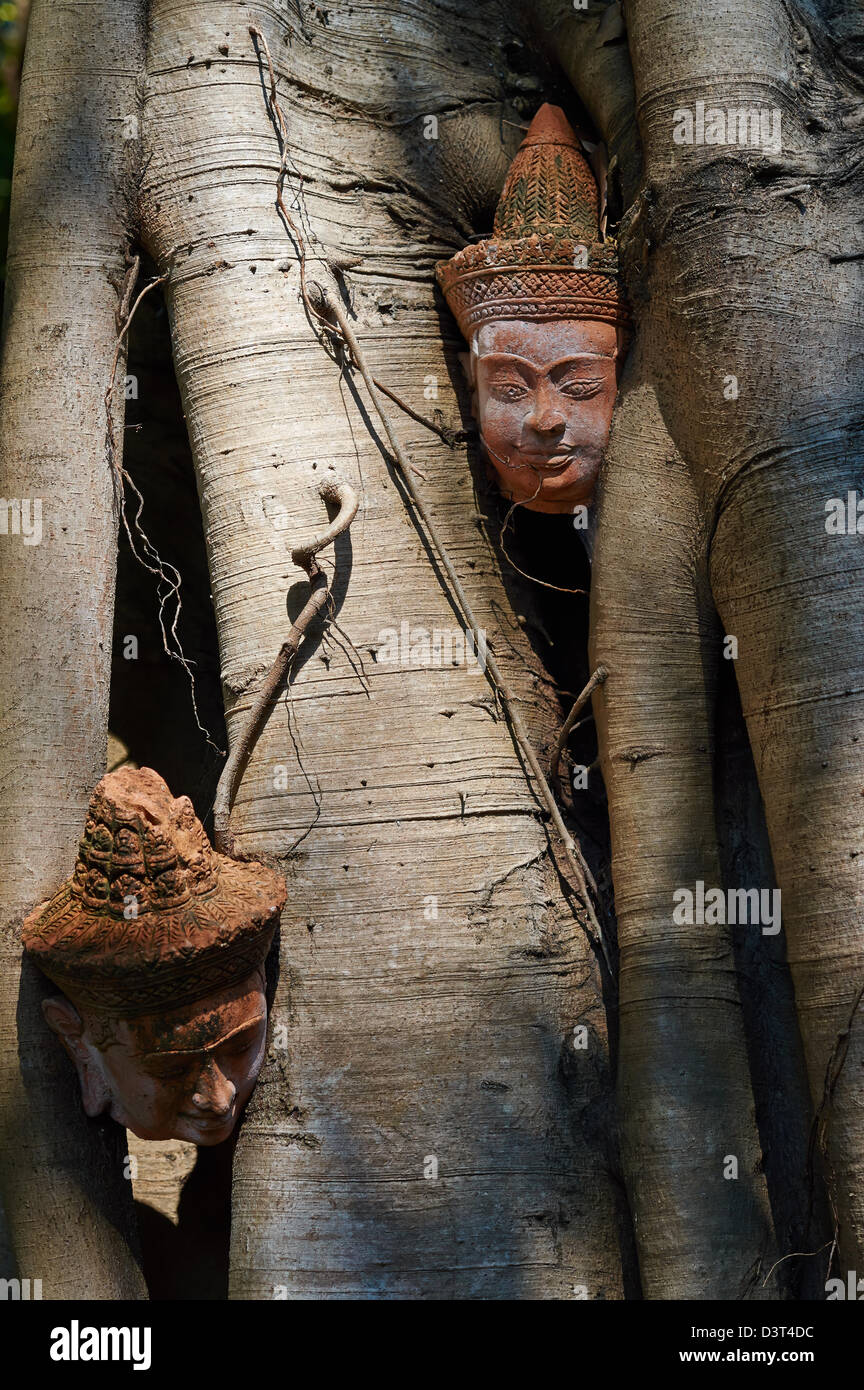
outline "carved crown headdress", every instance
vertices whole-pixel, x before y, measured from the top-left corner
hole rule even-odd
[[[616,243],[599,241],[597,185],[576,136],[561,109],[545,103],[536,114],[510,168],[497,209],[492,237],[464,248],[451,259],[436,266],[436,275],[465,339],[483,323],[505,319],[595,319],[623,326],[629,325],[629,310],[618,283]]]
[[[120,769],[103,777],[93,794],[73,874],[52,899],[33,910],[23,923],[22,942],[33,962],[74,1002],[129,1018],[189,1003],[243,979],[265,960],[286,894],[283,877],[260,863],[235,861],[213,850],[187,796],[175,799],[164,781],[153,769]]]

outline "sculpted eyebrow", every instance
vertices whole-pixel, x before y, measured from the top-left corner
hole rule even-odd
[[[185,1049],[172,1049],[155,1052],[140,1054],[143,1058],[154,1059],[167,1057],[198,1056],[202,1051],[208,1052],[221,1045],[242,1033],[250,1030],[265,1019],[266,1015],[261,1014],[235,1028],[212,1042],[206,1043],[202,1047]]]
[[[541,371],[550,372],[566,365],[588,364],[615,360],[615,353],[587,353],[569,354],[545,366],[513,354],[493,354],[481,355],[478,361],[491,370],[513,366],[527,367],[533,372]]]
[[[549,366],[548,370],[552,371],[563,366],[578,365],[582,363],[591,364],[606,361],[614,361],[614,354],[590,353],[583,354],[574,354],[561,359],[553,363]]]
[[[503,370],[521,367],[526,368],[533,372],[538,370],[537,365],[514,354],[491,354],[479,357],[479,362],[491,370]]]

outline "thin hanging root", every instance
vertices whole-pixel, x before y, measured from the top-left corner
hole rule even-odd
[[[239,735],[233,743],[219,780],[214,805],[214,842],[218,851],[236,858],[244,857],[236,850],[235,837],[227,827],[241,773],[258,739],[267,713],[289,671],[293,659],[311,622],[324,608],[330,596],[326,575],[317,564],[315,556],[349,528],[358,510],[358,498],[353,488],[346,483],[329,480],[320,485],[319,494],[325,502],[338,506],[338,513],[327,529],[308,545],[296,548],[291,553],[292,561],[306,572],[311,584],[310,596],[290,629],[287,637],[260,688]]]
[[[320,283],[310,281],[309,292],[315,296],[319,313],[325,313],[334,319],[362,376],[370,397],[390,443],[397,466],[414,507],[439,558],[475,642],[475,650],[480,650],[480,630],[469,600],[415,482],[414,469],[401,444],[339,297]],[[593,878],[578,845],[568,831],[519,712],[515,698],[492,653],[486,646],[486,671],[494,690],[501,700],[515,740],[535,780],[535,791],[557,831],[576,889],[608,968],[610,981],[614,981],[614,970],[608,945],[594,906],[594,899],[599,897]]]
[[[157,580],[158,618],[164,651],[168,657],[181,665],[188,676],[193,716],[197,727],[211,747],[220,755],[224,753],[201,721],[197,704],[193,663],[185,656],[177,630],[182,607],[180,571],[162,558],[140,524],[145,499],[124,466],[114,427],[112,406],[121,351],[141,302],[154,289],[168,280],[167,272],[149,281],[132,300],[140,268],[140,256],[128,258],[128,268],[116,316],[118,332],[104,400],[106,415],[106,453],[113,477],[116,502],[133,558]],[[127,511],[125,490],[127,485],[137,504],[131,525]],[[166,603],[173,596],[175,614],[166,629]]]
[[[373,378],[376,388],[394,402],[404,412],[416,421],[437,435],[451,450],[455,448],[456,441],[455,432],[442,427],[418,412],[406,402],[395,392],[377,379]]]
[[[269,83],[267,102],[277,132],[280,151],[280,163],[277,179],[276,205],[297,246],[300,276],[301,296],[314,330],[316,322],[333,331],[315,303],[307,285],[307,253],[305,241],[299,226],[292,217],[284,201],[283,192],[285,180],[290,172],[299,179],[303,177],[295,171],[289,171],[287,125],[278,97],[275,71],[268,43],[260,28],[252,24],[248,30],[253,42],[263,54],[266,60]],[[454,432],[443,428],[416,411],[389,388],[376,381],[374,385],[413,419],[440,437],[452,450],[455,446]],[[332,271],[332,263],[323,255],[324,262]],[[314,238],[310,228],[310,241]]]
[[[508,526],[516,509],[520,507],[524,507],[538,496],[543,486],[543,477],[538,474],[538,484],[534,494],[529,498],[513,502],[506,515],[499,534],[498,542],[501,553],[514,571],[524,578],[537,585],[557,592],[572,595],[586,595],[587,591],[582,588],[563,587],[541,579],[520,568],[515,562],[507,550],[505,539]],[[489,445],[483,440],[484,447],[489,453]]]
[[[608,675],[607,669],[601,664],[595,669],[584,688],[576,699],[560,731],[550,757],[550,780],[553,786],[560,788],[559,771],[560,759],[570,734],[579,715],[596,688],[605,681]]]

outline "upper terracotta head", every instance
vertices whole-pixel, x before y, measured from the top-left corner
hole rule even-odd
[[[76,1065],[87,1114],[107,1113],[142,1139],[180,1138],[203,1146],[219,1143],[230,1135],[257,1078],[266,1047],[267,1009],[264,988],[264,963],[287,891],[281,876],[259,863],[234,861],[213,851],[187,797],[173,798],[164,781],[152,769],[122,769],[103,778],[93,794],[74,872],[51,901],[39,906],[25,919],[22,941],[29,956],[63,992],[42,1002],[44,1015]]]
[[[535,117],[507,175],[490,239],[467,247],[437,267],[437,276],[470,349],[466,365],[484,450],[505,496],[535,511],[568,513],[591,501],[609,429],[630,317],[618,284],[615,243],[599,241],[597,185],[577,139],[560,108],[544,105]]]

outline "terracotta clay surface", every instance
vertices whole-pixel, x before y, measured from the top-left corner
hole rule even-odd
[[[576,505],[590,503],[606,443],[617,390],[617,334],[612,324],[589,320],[567,320],[543,323],[509,320],[484,325],[476,333],[475,392],[484,445],[504,494],[536,511],[556,512],[571,511]]]
[[[539,512],[569,512],[591,500],[609,430],[619,370],[627,339],[629,312],[618,285],[615,243],[599,241],[597,187],[578,140],[560,108],[544,105],[536,115],[509,171],[490,239],[468,247],[437,267],[438,279],[471,350],[467,368],[485,452],[505,496]]]
[[[26,918],[21,939],[30,957],[64,994],[44,1001],[44,1015],[76,1064],[87,1114],[109,1113],[143,1139],[180,1138],[200,1144],[219,1143],[229,1135],[255,1082],[264,1055],[267,1023],[263,965],[287,891],[280,875],[257,862],[237,862],[213,851],[187,797],[173,798],[164,781],[152,769],[122,769],[105,777],[95,790],[73,875],[51,900]]]

